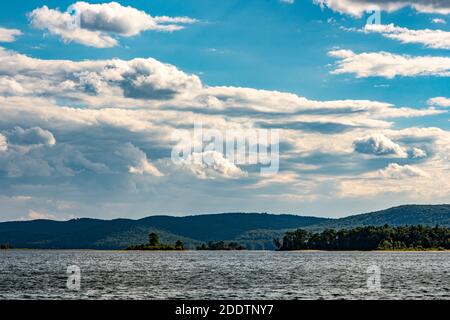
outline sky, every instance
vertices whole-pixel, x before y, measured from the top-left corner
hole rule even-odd
[[[340,217],[405,204],[434,204],[450,202],[450,87],[450,1],[410,0],[145,0],[106,2],[46,1],[0,2],[0,221],[43,219],[65,220],[79,217],[112,218],[138,218],[158,214],[181,215],[228,212],[268,212],[330,217]],[[192,136],[195,145],[201,145],[180,162],[173,161],[172,152],[181,142],[173,136],[178,132],[191,137],[198,122],[204,128],[226,133],[258,132],[263,129],[277,130],[279,137],[279,168],[275,175],[262,175],[259,166],[233,162],[226,154],[206,149],[207,143]],[[209,158],[202,163],[189,160]]]

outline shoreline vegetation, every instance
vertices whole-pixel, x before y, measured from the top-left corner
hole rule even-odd
[[[208,242],[208,244],[207,245],[203,244],[200,246],[196,248],[196,250],[201,251],[242,251],[247,250],[247,248],[235,242],[229,242],[220,241],[216,242]]]
[[[176,241],[175,245],[164,244],[160,243],[159,235],[156,233],[149,233],[149,240],[148,244],[132,245],[126,248],[127,251],[186,251],[183,243],[179,240]],[[215,242],[211,241],[207,244],[203,244],[195,249],[201,251],[236,251],[247,250],[245,247],[235,242],[229,242],[221,241]]]
[[[439,226],[450,227],[450,204],[447,205],[407,205],[390,208],[383,210],[333,219],[284,214],[278,215],[267,213],[247,213],[243,212],[193,215],[185,216],[150,216],[139,219],[123,219],[106,220],[91,218],[83,218],[60,221],[40,219],[29,221],[18,221],[0,222],[0,244],[9,244],[15,248],[45,249],[118,250],[134,249],[161,250],[176,250],[176,240],[182,240],[184,249],[191,250],[201,249],[226,250],[230,248],[219,248],[215,245],[208,245],[209,241],[218,242],[222,241],[237,243],[248,250],[276,250],[280,248],[274,245],[273,238],[282,240],[286,233],[301,229],[311,232],[320,232],[326,229],[342,230],[365,226],[416,226],[421,225],[430,227]],[[156,233],[162,238],[158,247],[150,247],[147,239],[150,232]],[[398,247],[392,243],[392,250],[408,250],[408,248]],[[337,248],[344,250],[357,250],[354,248]],[[370,249],[377,250],[378,245]],[[162,244],[168,244],[165,248]]]
[[[437,226],[433,227],[417,226],[412,226],[390,227],[388,224],[381,227],[372,226],[338,230],[330,229],[325,230],[319,233],[310,232],[305,230],[299,229],[293,232],[287,232],[282,240],[278,239],[274,239],[274,245],[281,251],[301,251],[305,250],[334,251],[369,251],[398,252],[407,251],[411,252],[424,251],[446,251],[450,250],[450,228]]]
[[[431,227],[419,225],[413,226],[402,226],[392,227],[387,224],[383,226],[375,226],[357,227],[350,229],[326,229],[321,232],[313,232],[301,229],[286,232],[281,240],[277,238],[273,239],[273,243],[277,251],[290,252],[355,252],[359,251],[364,252],[450,252],[450,228],[437,226]],[[184,243],[178,239],[174,245],[159,242],[161,237],[156,233],[150,233],[146,244],[131,245],[124,249],[110,250],[99,250],[103,251],[186,251]],[[247,246],[231,241],[210,241],[194,248],[190,247],[189,250],[206,251],[239,251],[248,250]],[[0,247],[0,251],[11,250],[66,250],[63,248],[17,248],[7,243],[2,243]],[[95,250],[79,248],[81,249],[70,248],[74,250]]]
[[[131,251],[183,251],[185,250],[183,242],[179,240],[176,241],[175,245],[164,244],[160,243],[159,235],[155,233],[150,233],[149,236],[149,241],[147,244],[133,245],[130,246],[126,248],[126,250]]]

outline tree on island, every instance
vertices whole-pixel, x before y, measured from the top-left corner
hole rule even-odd
[[[154,247],[159,245],[160,244],[159,239],[159,235],[156,233],[150,233],[149,236],[149,246]]]
[[[181,251],[185,250],[184,247],[184,243],[179,240],[176,241],[175,245],[171,245],[165,244],[160,243],[160,239],[158,234],[153,232],[148,234],[148,238],[149,240],[147,244],[133,245],[129,246],[126,250],[130,250],[153,251]]]
[[[175,246],[175,247],[181,249],[179,250],[184,250],[184,245],[182,241],[178,240],[177,239]]]
[[[197,250],[209,250],[220,251],[218,250],[225,251],[235,251],[246,250],[246,248],[245,247],[234,242],[226,242],[222,241],[214,242],[210,241],[207,245],[203,244],[201,246],[197,247]]]

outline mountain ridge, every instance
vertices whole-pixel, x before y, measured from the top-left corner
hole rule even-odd
[[[340,218],[324,218],[286,214],[252,213],[232,213],[179,216],[159,215],[135,219],[120,218],[109,220],[90,218],[79,218],[66,221],[43,220],[0,222],[0,244],[9,244],[17,248],[66,249],[123,249],[130,245],[146,242],[148,233],[153,231],[159,233],[163,242],[172,243],[179,239],[185,242],[187,248],[191,249],[203,243],[210,241],[235,241],[245,245],[250,249],[274,249],[272,238],[281,237],[287,231],[297,229],[304,229],[316,231],[326,229],[341,229],[372,225],[377,226],[388,224],[393,226],[406,225],[432,225],[450,226],[450,204],[440,205],[404,205],[382,210]]]

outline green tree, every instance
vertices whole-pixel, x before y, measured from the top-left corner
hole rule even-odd
[[[391,250],[393,249],[393,245],[392,242],[386,239],[384,240],[380,243],[380,244],[377,249],[380,250]]]
[[[149,236],[149,245],[152,246],[158,246],[160,244],[159,239],[159,235],[155,233],[150,233]]]
[[[182,241],[178,240],[177,239],[175,246],[178,250],[179,249],[184,250],[184,245]]]

